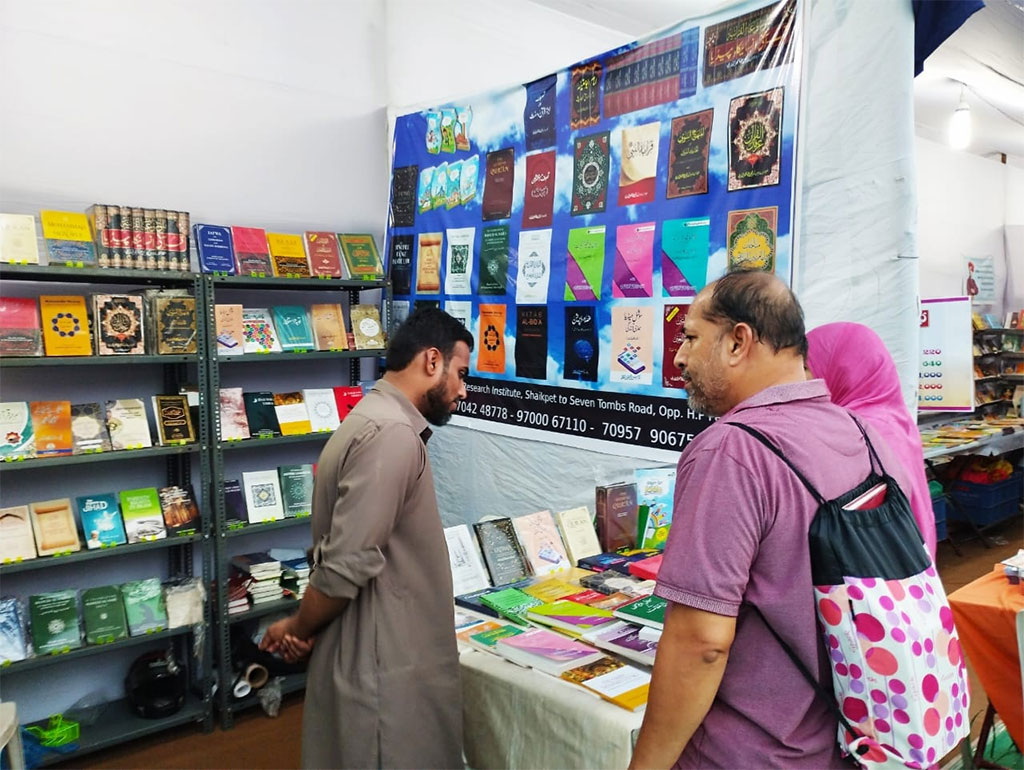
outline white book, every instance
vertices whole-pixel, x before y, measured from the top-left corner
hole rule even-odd
[[[306,407],[313,432],[318,432],[323,430],[334,431],[339,427],[340,421],[333,389],[325,388],[321,389],[306,389],[302,391],[305,401]]]
[[[244,340],[244,354],[275,352],[283,352],[269,308],[242,308],[242,320]]]
[[[12,507],[0,508],[0,562],[34,559],[37,555],[34,536],[28,506],[22,505]]]
[[[452,575],[454,595],[458,596],[490,587],[491,584],[484,566],[474,538],[466,524],[445,528],[444,533],[447,544]]]
[[[539,577],[562,571],[568,570],[571,565],[563,543],[550,511],[544,510],[529,515],[516,517],[512,519],[516,534],[527,556],[534,575]]]
[[[30,410],[28,402],[2,402],[0,406],[0,432],[6,439],[0,443],[0,460],[21,457],[32,458],[35,454],[35,440]]]
[[[557,524],[562,536],[569,558],[574,566],[578,564],[579,560],[601,553],[601,548],[596,533],[595,527],[589,511],[585,505],[575,508],[560,512],[556,516]]]
[[[243,472],[243,485],[248,511],[248,521],[253,522],[273,521],[285,518],[277,471],[275,470]]]
[[[221,388],[219,394],[220,436],[221,441],[238,440],[244,440],[250,438],[250,433],[245,408],[243,390],[240,386],[236,388]]]
[[[106,401],[107,425],[111,441],[112,449],[119,450],[153,446],[144,402],[140,399],[119,399]]]

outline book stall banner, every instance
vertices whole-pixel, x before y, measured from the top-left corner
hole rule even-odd
[[[423,304],[436,305],[464,321],[476,340],[467,391],[456,422],[483,430],[659,459],[673,458],[710,421],[690,411],[673,358],[682,340],[682,323],[697,291],[732,268],[771,271],[790,284],[794,266],[794,202],[801,45],[800,0],[760,1],[690,21],[525,84],[400,117],[395,123],[387,259],[394,290],[394,321]]]
[[[975,388],[973,362],[972,300],[969,296],[921,300],[919,343],[921,348],[920,355],[918,398],[918,411],[945,412],[973,412],[975,408]]]

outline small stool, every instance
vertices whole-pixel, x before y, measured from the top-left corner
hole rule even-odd
[[[10,702],[0,703],[0,751],[6,748],[8,753],[9,767],[13,770],[25,770],[24,757],[15,703]]]

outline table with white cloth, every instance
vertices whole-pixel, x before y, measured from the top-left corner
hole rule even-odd
[[[465,752],[468,766],[474,770],[555,768],[570,769],[625,768],[630,760],[635,739],[643,718],[643,711],[631,712],[601,699],[579,685],[511,663],[495,655],[473,649],[464,649],[460,655],[463,700]]]

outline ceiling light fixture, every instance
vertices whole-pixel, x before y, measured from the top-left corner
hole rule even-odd
[[[965,150],[969,145],[971,140],[972,126],[970,108],[965,99],[965,86],[961,83],[961,91],[960,100],[950,120],[948,138],[950,147],[957,150]]]

